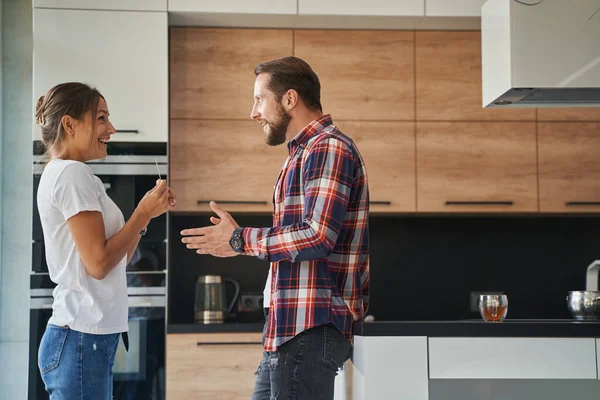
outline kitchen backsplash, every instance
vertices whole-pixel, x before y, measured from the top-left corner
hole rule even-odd
[[[470,291],[504,291],[509,297],[508,318],[570,318],[565,301],[568,290],[585,290],[585,269],[594,260],[600,257],[600,217],[487,217],[375,216],[370,218],[371,252],[371,303],[369,312],[378,320],[440,320],[478,318],[478,314],[470,311]],[[242,292],[262,292],[268,269],[268,263],[252,257],[242,256],[226,259],[198,255],[188,249],[179,241],[181,229],[210,224],[208,215],[170,215],[169,322],[179,324],[192,323],[195,284],[197,277],[204,274],[218,274],[232,277],[240,282]],[[271,215],[242,215],[234,216],[241,226],[271,226]]]

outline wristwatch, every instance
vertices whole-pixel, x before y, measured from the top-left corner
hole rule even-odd
[[[142,229],[139,234],[142,236],[144,236],[147,232],[147,227],[146,227]]]
[[[233,232],[229,241],[229,243],[232,248],[235,252],[242,253],[244,252],[244,241],[242,233],[244,228],[242,227],[237,227]]]

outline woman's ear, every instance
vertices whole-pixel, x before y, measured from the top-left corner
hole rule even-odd
[[[75,122],[74,118],[68,115],[64,115],[61,120],[61,123],[63,127],[64,132],[69,135],[74,135],[75,131]]]

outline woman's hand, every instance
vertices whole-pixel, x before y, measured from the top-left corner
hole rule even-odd
[[[139,203],[137,209],[150,217],[148,218],[156,218],[176,206],[177,202],[174,194],[171,189],[167,187],[165,180],[157,180],[157,183],[155,187],[146,193]]]

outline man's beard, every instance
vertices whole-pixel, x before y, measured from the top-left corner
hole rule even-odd
[[[277,121],[272,124],[274,125],[268,124],[269,130],[265,137],[265,141],[267,145],[272,146],[277,146],[284,143],[286,140],[286,135],[287,129],[291,120],[291,117],[287,111],[282,107],[284,106],[279,105],[278,110]]]

